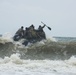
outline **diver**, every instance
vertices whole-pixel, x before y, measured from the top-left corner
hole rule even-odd
[[[28,39],[26,40],[30,39],[30,37],[29,28],[26,27],[24,31],[24,39]]]
[[[42,39],[46,39],[46,37],[45,33],[43,29],[46,25],[44,23],[44,26],[39,25],[38,30],[37,30],[39,38]]]
[[[32,24],[29,28],[29,33],[31,37],[31,40],[35,40],[37,37],[37,36],[34,25]]]
[[[19,39],[23,38],[24,34],[24,29],[23,28],[25,27],[21,26],[20,30],[19,28],[18,30],[15,34],[14,38],[13,36],[14,41],[18,41]]]
[[[47,25],[44,24],[44,26],[39,25],[38,30],[42,32],[43,32],[43,28]]]
[[[27,28],[28,27],[25,28],[24,33],[24,39],[26,39],[22,44],[26,46],[29,42],[32,43],[36,42],[36,39],[37,37],[34,25],[32,24],[31,26]]]

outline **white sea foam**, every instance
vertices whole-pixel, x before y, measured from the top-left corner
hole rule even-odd
[[[0,37],[0,43],[3,43],[4,44],[8,42],[13,42],[12,35],[10,33],[6,33],[1,36],[3,37]]]
[[[55,38],[51,36],[52,37],[47,37],[47,39],[48,41],[57,42],[56,38]]]
[[[0,58],[0,75],[76,75],[76,57],[74,56],[73,55],[70,59],[66,60],[46,60],[48,59],[42,60],[34,60],[28,59],[24,60],[26,59],[21,59],[20,56],[20,54],[15,53],[17,54],[12,54],[10,57],[6,56],[5,55],[4,59]],[[51,41],[55,41],[56,42],[54,38],[50,38],[52,39],[50,40],[51,39],[43,40],[34,44],[33,46],[39,46],[44,45],[51,42]],[[0,42],[2,39],[2,43],[4,40],[4,44],[6,42],[10,42],[11,41],[12,43],[11,38],[11,37],[12,36],[6,34],[4,35],[0,38]],[[18,41],[20,42],[14,42],[16,45],[20,45],[18,46],[23,48],[22,43],[21,45],[22,40]],[[31,46],[31,44],[28,45]],[[9,37],[7,36],[11,36]]]
[[[18,54],[13,54],[9,57],[5,57],[4,59],[0,59],[0,75],[19,75],[17,74],[22,75],[47,75],[45,74],[50,75],[76,75],[76,67],[75,62],[76,64],[76,58],[75,57],[71,57],[69,60],[29,60],[31,59],[28,60],[20,59],[20,55]]]
[[[69,65],[76,66],[76,57],[74,56],[72,56],[69,60],[65,60],[67,64],[68,63]]]

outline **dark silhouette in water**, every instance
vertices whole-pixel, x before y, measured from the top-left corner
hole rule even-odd
[[[32,43],[36,43],[34,42],[40,41],[47,38],[46,37],[44,30],[43,32],[43,29],[45,26],[46,25],[42,26],[38,26],[40,27],[36,30],[34,27],[34,25],[31,25],[28,29],[27,27],[24,33],[25,33],[24,36],[25,40],[26,39],[22,44],[26,46],[29,42]]]
[[[51,28],[47,26],[47,25],[42,22],[40,22],[44,25],[43,26],[39,25],[38,29],[35,29],[35,25],[34,27],[33,23],[30,27],[26,27],[24,31],[23,28],[23,26],[18,30],[13,38],[14,41],[18,41],[23,38],[26,40],[22,43],[22,44],[26,46],[27,45],[29,44],[27,43],[36,43],[34,42],[40,41],[44,39],[46,39],[46,35],[43,29],[45,26],[50,30],[51,30]]]
[[[21,39],[22,37],[23,39],[24,32],[23,28],[25,27],[21,26],[20,30],[19,28],[18,30],[15,34],[13,38],[15,42],[16,41],[17,41]]]
[[[45,33],[43,29],[46,25],[44,23],[44,26],[39,25],[39,28],[36,30],[33,24],[31,26],[27,28],[26,26],[25,30],[23,30],[23,26],[17,31],[14,37],[13,36],[14,41],[18,41],[23,38],[26,40],[22,43],[22,44],[26,46],[28,43],[34,43],[38,41],[40,41],[44,39],[46,39],[46,37]]]

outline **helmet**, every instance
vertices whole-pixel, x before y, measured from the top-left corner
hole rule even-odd
[[[33,24],[29,27],[33,27],[34,29],[34,25]]]
[[[41,25],[38,26],[41,27]]]
[[[22,29],[25,27],[21,26]]]

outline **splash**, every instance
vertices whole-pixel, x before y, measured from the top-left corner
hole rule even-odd
[[[73,66],[76,66],[76,57],[74,56],[72,56],[72,58],[71,56],[69,60],[65,60],[66,63]]]
[[[46,38],[48,39],[46,40],[53,42],[57,42],[57,39],[51,36]]]
[[[17,54],[12,54],[10,57],[6,56],[5,55],[4,59],[1,59],[0,63],[4,64],[9,63],[22,64],[23,62],[20,58],[20,54],[16,53]]]
[[[0,43],[4,44],[8,42],[13,42],[12,35],[9,33],[5,33],[5,34],[1,36],[3,37],[0,37]]]

